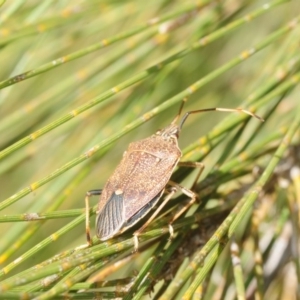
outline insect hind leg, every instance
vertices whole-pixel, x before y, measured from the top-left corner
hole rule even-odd
[[[175,187],[170,187],[172,188],[167,191],[168,193],[164,200],[158,207],[146,222],[143,226],[133,233],[134,246],[134,250],[135,252],[138,251],[138,243],[139,245],[138,237],[145,229],[145,228],[149,226],[149,225],[159,213],[163,208],[169,201],[177,191],[177,188]],[[166,193],[166,190],[165,191]]]
[[[170,180],[168,184],[172,186],[177,188],[177,190],[179,190],[184,194],[190,198],[190,201],[178,212],[174,216],[169,223],[169,226],[170,238],[172,238],[174,234],[174,229],[173,231],[172,223],[176,220],[183,214],[195,203],[198,198],[197,194],[194,191],[196,187],[198,181],[205,167],[204,163],[200,162],[186,161],[180,161],[178,164],[179,167],[184,167],[195,168],[199,169],[199,170],[190,189],[188,189]]]
[[[90,197],[94,196],[98,196],[101,195],[102,191],[102,189],[94,189],[96,190],[91,190],[87,192],[86,191],[85,201],[85,205],[86,211],[85,209],[86,215],[86,237],[88,246],[92,246],[92,241],[90,231],[90,208],[89,201]]]
[[[190,201],[178,212],[173,217],[169,223],[169,228],[170,238],[172,239],[174,235],[174,230],[172,224],[175,221],[195,203],[197,199],[197,194],[192,191],[196,184],[204,168],[204,164],[200,162],[180,162],[179,165],[180,166],[198,168],[200,169],[193,184],[191,189],[188,189],[172,181],[169,181],[168,184],[170,188],[164,191],[168,193],[164,200],[141,228],[134,232],[133,236],[134,244],[134,248],[137,252],[139,242],[138,237],[145,229],[154,219],[173,196],[177,191],[180,191],[188,197],[190,198]]]
[[[169,223],[169,226],[170,238],[173,238],[174,234],[174,230],[172,224],[176,220],[183,214],[196,202],[198,197],[196,193],[195,193],[191,190],[184,187],[172,181],[169,181],[168,184],[180,191],[188,197],[190,198],[189,202],[176,213],[172,218]]]

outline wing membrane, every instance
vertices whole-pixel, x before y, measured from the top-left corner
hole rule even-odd
[[[124,205],[123,194],[119,194],[113,193],[111,197],[100,212],[97,217],[96,224],[97,235],[100,240],[105,240],[111,237],[117,233],[123,225],[125,221]]]

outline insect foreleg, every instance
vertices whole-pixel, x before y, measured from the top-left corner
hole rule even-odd
[[[187,162],[181,161],[183,162],[179,162],[178,165],[180,167],[184,167],[199,168],[199,171],[194,181],[190,190],[194,191],[195,188],[199,178],[201,175],[205,167],[204,163],[200,162],[186,161]]]

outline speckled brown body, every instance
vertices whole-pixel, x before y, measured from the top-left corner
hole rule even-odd
[[[161,196],[181,156],[181,152],[178,146],[177,137],[178,126],[174,125],[170,125],[165,129],[148,138],[131,143],[126,152],[124,152],[122,160],[106,183],[102,192],[98,206],[96,224],[97,236],[102,240],[108,239],[132,226],[141,218],[149,212]]]
[[[189,111],[183,116],[178,125],[175,124],[179,117],[186,99],[184,98],[178,114],[169,126],[159,131],[154,135],[150,137],[130,144],[121,161],[111,176],[106,183],[103,190],[100,189],[88,191],[85,198],[86,206],[86,231],[88,244],[92,245],[89,223],[89,197],[101,194],[98,206],[96,221],[96,231],[97,235],[100,240],[106,240],[125,231],[127,228],[131,227],[148,213],[161,197],[167,185],[171,187],[168,194],[139,230],[134,232],[134,240],[135,250],[138,250],[138,237],[143,231],[155,218],[160,212],[165,205],[177,191],[181,191],[186,197],[190,198],[189,202],[176,213],[169,222],[169,230],[171,238],[174,232],[172,223],[185,213],[197,199],[197,194],[193,191],[204,167],[203,163],[199,162],[184,161],[179,162],[182,154],[178,146],[178,137],[184,123],[189,115],[202,112],[213,111],[236,112],[242,112],[259,119],[263,122],[263,119],[248,111],[240,108],[236,109],[224,108],[211,108]],[[177,165],[187,167],[197,168],[200,169],[190,190],[170,180],[172,174],[174,169]]]

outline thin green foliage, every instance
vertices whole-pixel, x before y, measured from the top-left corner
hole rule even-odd
[[[2,236],[0,246],[0,299],[90,299],[95,298],[156,299],[242,299],[254,297],[262,299],[297,299],[299,282],[300,180],[299,146],[300,110],[299,101],[300,63],[299,47],[300,35],[300,7],[292,1],[276,0],[265,3],[258,1],[142,1],[30,1],[0,1],[1,45],[0,94],[0,178],[1,186],[0,219]],[[191,115],[184,125],[179,139],[184,161],[202,161],[206,166],[195,189],[200,200],[172,225],[176,235],[170,241],[168,222],[188,201],[185,195],[177,194],[139,237],[139,252],[133,253],[134,241],[131,235],[140,225],[103,243],[93,236],[93,246],[87,248],[84,225],[86,215],[84,200],[86,191],[103,187],[130,142],[147,137],[173,120],[184,98],[184,111],[213,107],[243,108],[254,112],[266,120],[262,123],[246,114],[211,112]],[[195,175],[190,168],[177,168],[171,179],[189,188]],[[93,199],[90,215],[93,220],[97,210],[97,199]],[[283,236],[286,244],[278,246]]]

